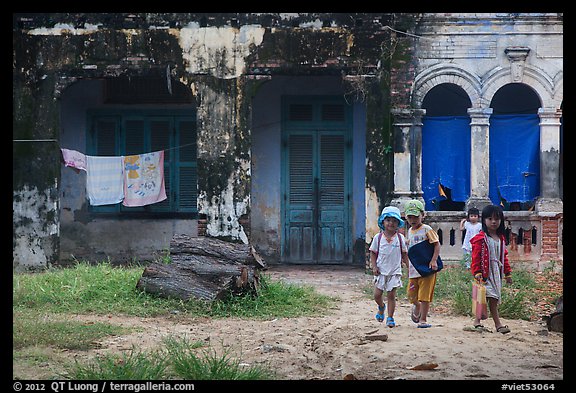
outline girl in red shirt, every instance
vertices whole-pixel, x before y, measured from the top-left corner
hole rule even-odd
[[[485,284],[486,290],[486,296],[489,309],[497,331],[503,334],[509,333],[510,329],[501,322],[498,311],[498,306],[501,301],[502,280],[504,279],[508,285],[512,283],[510,264],[508,258],[508,254],[505,243],[505,236],[504,217],[502,208],[497,205],[489,205],[484,207],[481,214],[482,230],[475,236],[471,240],[472,252],[471,271],[477,281]],[[478,318],[475,318],[474,324],[475,328],[480,329],[484,328]]]

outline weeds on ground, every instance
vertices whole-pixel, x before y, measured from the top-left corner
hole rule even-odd
[[[144,352],[135,348],[120,355],[112,354],[98,356],[91,361],[86,363],[75,362],[69,366],[66,372],[62,377],[73,380],[166,380],[170,379],[187,380],[264,380],[273,378],[275,374],[263,365],[251,365],[243,363],[228,350],[219,355],[212,347],[206,347],[203,342],[189,340],[185,337],[176,338],[172,335],[163,339],[163,347],[157,350]]]
[[[502,300],[498,311],[503,318],[528,320],[542,317],[534,314],[539,311],[534,309],[534,305],[544,301],[553,302],[561,293],[557,293],[553,296],[549,296],[544,300],[541,293],[546,292],[547,283],[558,279],[558,275],[549,270],[538,273],[520,270],[514,270],[512,274],[513,281],[512,285],[504,284],[502,288]],[[457,263],[447,264],[437,277],[432,307],[437,309],[444,308],[457,315],[472,316],[471,309],[472,276],[462,260]],[[397,289],[397,298],[406,300],[406,291],[408,284],[408,271],[403,266],[403,287]],[[373,297],[373,285],[367,285],[364,292],[369,296]]]

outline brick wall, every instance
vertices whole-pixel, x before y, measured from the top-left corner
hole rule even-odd
[[[560,243],[562,240],[559,228],[559,221],[562,215],[557,215],[553,217],[542,217],[542,254],[541,259],[555,259],[559,258]]]

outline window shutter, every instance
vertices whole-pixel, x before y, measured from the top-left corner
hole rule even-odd
[[[312,136],[308,135],[291,135],[289,138],[289,147],[290,151],[289,164],[289,182],[290,204],[311,204],[313,200],[313,152]]]
[[[145,152],[145,145],[144,122],[142,119],[126,119],[125,122],[125,147],[124,151],[122,155],[131,155],[140,154]]]
[[[196,157],[197,153],[196,138],[196,122],[194,118],[178,120],[179,149],[178,150],[179,155],[178,170],[179,184],[178,191],[178,211],[187,212],[195,212],[197,209],[197,176]]]
[[[313,121],[313,106],[310,104],[291,104],[289,107],[289,115],[288,119],[291,121]]]
[[[99,156],[113,156],[117,155],[118,146],[117,145],[117,123],[116,119],[107,119],[103,118],[95,120],[95,128],[94,132],[95,136],[95,143],[96,147],[94,155]]]
[[[344,203],[344,137],[341,135],[322,135],[320,142],[321,156],[320,163],[321,167],[320,198],[322,204],[333,204],[340,205]]]

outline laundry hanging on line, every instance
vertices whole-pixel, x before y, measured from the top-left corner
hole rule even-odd
[[[77,151],[63,148],[61,148],[62,155],[64,162],[65,166],[77,169],[86,171],[86,155]]]
[[[86,190],[89,203],[94,206],[113,204],[123,202],[124,206],[130,207],[143,206],[163,201],[167,198],[165,190],[164,171],[164,150],[149,153],[126,156],[90,156],[73,150],[61,148],[64,164],[77,170],[82,169],[87,172],[86,183]]]
[[[87,165],[86,190],[88,199],[91,205],[96,206],[120,203],[124,198],[124,187],[123,164],[122,157],[109,157],[87,156]]]
[[[164,176],[164,151],[155,152],[137,155],[123,156],[124,172],[124,196],[123,205],[130,207],[142,206],[159,202],[167,198],[165,191]]]

